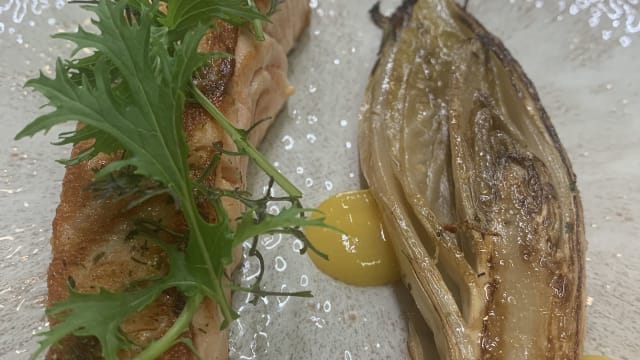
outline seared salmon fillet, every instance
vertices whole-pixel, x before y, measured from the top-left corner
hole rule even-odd
[[[54,217],[51,243],[52,257],[48,272],[48,306],[67,299],[69,283],[79,292],[96,292],[101,288],[115,292],[125,290],[136,282],[165,274],[167,265],[160,246],[150,244],[137,234],[134,221],[142,219],[160,223],[171,230],[185,232],[186,225],[182,215],[170,197],[158,196],[128,210],[129,198],[112,199],[99,197],[88,188],[92,183],[94,171],[108,164],[116,155],[101,154],[92,159],[67,168],[63,181],[60,202]],[[212,60],[193,78],[198,87],[225,115],[237,127],[247,129],[260,120],[267,119],[250,132],[249,141],[258,144],[293,90],[287,79],[287,55],[309,22],[308,2],[304,0],[287,0],[279,5],[269,24],[265,24],[266,40],[258,42],[250,31],[219,22],[215,30],[207,34],[199,45],[202,52],[221,51],[236,55],[232,58]],[[189,150],[189,163],[193,178],[200,176],[216,150],[214,143],[231,152],[236,149],[232,140],[209,114],[197,105],[188,104],[183,115],[183,123]],[[144,344],[160,337],[169,329],[184,307],[184,300],[177,290],[163,293],[152,305],[133,315],[123,324],[122,329],[135,343]],[[215,303],[207,300],[200,307],[183,337],[191,340],[200,357],[208,360],[228,358],[227,332],[219,330],[222,319]],[[248,158],[236,156],[223,156],[217,167],[204,181],[219,188],[245,189]],[[100,345],[95,339],[70,336],[49,349],[46,359],[101,359]],[[196,359],[187,345],[177,344],[164,354],[161,359]],[[229,200],[223,203],[230,219],[238,218],[243,209],[239,203]],[[215,221],[216,213],[204,205],[200,211],[211,221]],[[90,141],[75,146],[71,154],[77,154],[90,146]],[[132,357],[141,349],[134,349],[118,354],[123,360]],[[226,271],[232,272],[241,255],[236,251],[233,264]],[[259,7],[267,9],[267,1],[257,1]],[[56,323],[56,318],[49,318],[52,325]],[[177,241],[167,236],[166,241]]]

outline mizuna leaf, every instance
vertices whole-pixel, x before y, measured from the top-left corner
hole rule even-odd
[[[313,219],[305,216],[305,213],[318,211],[314,209],[294,207],[283,208],[277,215],[267,214],[259,222],[255,221],[252,212],[245,212],[240,222],[238,223],[233,242],[239,244],[246,240],[250,239],[257,235],[281,232],[287,232],[289,228],[294,228],[310,226],[317,226],[328,227],[324,222],[324,218],[317,218]],[[338,229],[333,230],[340,231]]]
[[[48,347],[57,344],[61,339],[70,334],[81,336],[95,336],[100,342],[102,349],[102,355],[107,359],[117,359],[118,350],[131,348],[133,345],[119,326],[131,313],[139,311],[149,304],[159,295],[161,290],[159,287],[142,289],[136,291],[115,293],[102,289],[97,294],[86,294],[77,292],[70,288],[68,299],[49,308],[46,312],[62,322],[55,325],[48,331],[41,334],[46,337],[40,341],[40,349],[32,356],[33,360]]]

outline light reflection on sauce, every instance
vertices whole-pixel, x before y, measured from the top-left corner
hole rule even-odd
[[[317,268],[326,274],[338,280],[351,285],[364,286],[374,286],[392,283],[399,279],[399,271],[394,252],[389,240],[385,236],[382,225],[382,220],[374,200],[368,190],[360,190],[341,193],[331,196],[320,204],[317,208],[324,214],[314,214],[313,217],[326,217],[326,223],[342,230],[345,234],[329,229],[314,227],[305,229],[305,233],[311,242],[322,252],[329,256],[328,262],[310,250],[309,255]]]

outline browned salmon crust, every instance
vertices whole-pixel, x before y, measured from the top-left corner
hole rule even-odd
[[[73,279],[75,290],[82,292],[95,292],[102,288],[112,291],[122,291],[136,281],[160,275],[167,270],[163,252],[136,235],[133,219],[146,219],[156,221],[176,231],[186,231],[184,219],[170,197],[155,197],[130,210],[124,210],[129,200],[96,199],[92,192],[86,189],[91,183],[95,169],[103,166],[113,159],[111,155],[101,154],[91,160],[68,168],[63,181],[60,203],[53,221],[52,258],[48,273],[48,306],[67,298],[69,279]],[[264,27],[268,37],[262,42],[257,42],[247,30],[219,23],[215,32],[210,32],[200,44],[201,51],[222,51],[235,54],[234,58],[213,60],[194,79],[201,90],[227,117],[235,126],[247,129],[258,120],[269,117],[273,120],[293,90],[287,82],[287,53],[309,23],[308,1],[304,0],[288,0],[279,5],[278,11],[272,16],[272,23]],[[228,150],[234,150],[235,146],[231,140],[205,111],[197,105],[188,105],[183,116],[184,128],[190,151],[189,160],[193,177],[198,176],[207,165],[214,151],[213,143],[221,144]],[[160,337],[172,325],[184,306],[184,299],[177,291],[168,290],[150,306],[129,318],[122,328],[135,342],[143,344]],[[227,359],[227,333],[219,331],[221,321],[216,305],[206,300],[194,317],[190,329],[183,336],[192,340],[202,359]],[[224,156],[217,169],[205,180],[211,185],[229,189],[246,187],[247,158]],[[48,351],[47,359],[100,359],[100,347],[95,339],[69,336]],[[160,359],[191,359],[196,358],[185,345],[178,344],[165,353]],[[272,120],[260,125],[250,136],[250,140],[257,145],[262,139]],[[224,205],[231,219],[236,218],[243,209],[239,204],[229,201]],[[75,145],[72,153],[76,154],[91,144],[87,142]],[[202,211],[211,221],[215,221],[215,212],[203,207]],[[134,349],[120,354],[123,359],[130,358],[138,351]],[[235,254],[235,264],[227,270],[232,271],[239,259],[239,254]],[[266,9],[266,1],[259,1],[259,5]],[[52,326],[57,320],[50,318]]]

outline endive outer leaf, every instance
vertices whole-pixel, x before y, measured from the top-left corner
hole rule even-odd
[[[372,73],[361,114],[360,145],[361,167],[380,208],[402,268],[403,277],[426,324],[431,328],[439,355],[423,352],[424,359],[578,359],[581,353],[584,322],[584,258],[585,244],[581,203],[569,160],[531,82],[503,44],[463,9],[450,0],[408,0],[388,19],[373,11],[374,18],[386,28],[378,62]]]

